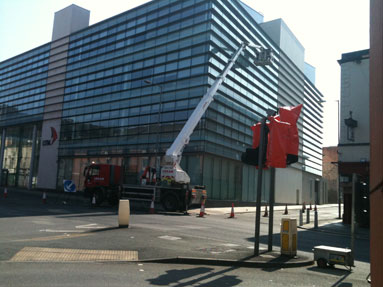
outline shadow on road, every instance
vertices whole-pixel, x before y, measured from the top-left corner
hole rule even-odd
[[[311,253],[314,246],[323,245],[344,248],[350,248],[351,240],[349,236],[341,234],[324,232],[318,231],[306,230],[302,230],[298,229],[298,242],[298,251],[310,252]],[[364,239],[356,238],[355,243],[355,260],[361,261],[369,263],[370,261],[369,255],[370,249],[369,240]],[[273,246],[280,247],[280,233],[274,233],[272,237],[273,242]],[[268,245],[268,235],[260,235],[260,243]],[[245,238],[250,242],[254,242],[254,237]]]
[[[308,270],[312,271],[317,272],[334,275],[338,276],[342,276],[339,280],[332,285],[330,286],[333,287],[346,287],[353,286],[353,284],[352,283],[342,282],[343,281],[351,274],[351,272],[347,270],[343,270],[335,268],[326,268],[312,267],[307,269]]]
[[[166,274],[163,274],[156,278],[146,280],[152,285],[161,286],[170,286],[178,287],[189,286],[212,287],[218,287],[227,286],[227,287],[239,285],[243,281],[232,275],[225,275],[225,273],[232,271],[239,267],[231,267],[220,271],[214,272],[214,268],[202,267],[196,267],[198,268],[184,269],[175,269],[166,271]]]
[[[310,271],[316,272],[338,276],[345,276],[346,274],[346,278],[350,273],[350,271],[346,269],[343,269],[335,267],[322,268],[316,267],[312,266],[314,267],[310,267],[306,269]]]

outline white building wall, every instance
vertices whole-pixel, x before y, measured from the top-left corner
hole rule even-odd
[[[270,21],[259,24],[262,28],[274,42],[278,44],[281,49],[292,61],[300,70],[300,71],[304,72],[304,64],[305,66],[304,58],[305,50],[302,44],[301,44],[282,19],[278,19]]]
[[[341,64],[341,95],[340,134],[340,144],[353,144],[353,145],[369,143],[370,139],[369,126],[369,59],[366,59],[358,61],[352,61]],[[357,162],[365,160],[369,161],[370,159],[368,146],[358,146],[356,154],[355,151],[355,147],[349,146],[350,147],[340,146],[339,160],[345,162]],[[357,126],[354,130],[354,141],[347,139],[347,127],[345,124],[344,120],[350,117],[350,110],[352,113],[352,118],[357,121]]]
[[[302,202],[302,172],[301,170],[289,167],[288,168],[280,169],[277,168],[275,174],[275,202],[281,204],[298,204]]]

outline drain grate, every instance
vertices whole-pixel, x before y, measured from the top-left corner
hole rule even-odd
[[[12,257],[10,261],[15,262],[81,262],[104,261],[138,261],[138,251],[102,250],[68,249],[51,248],[29,247],[25,247]]]

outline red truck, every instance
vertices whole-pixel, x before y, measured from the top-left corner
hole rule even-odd
[[[206,189],[202,186],[195,186],[191,187],[187,184],[167,183],[156,181],[156,174],[154,170],[148,167],[141,177],[141,185],[122,184],[122,167],[120,166],[105,164],[92,164],[84,169],[85,183],[85,196],[89,197],[92,202],[95,198],[95,204],[99,205],[106,200],[112,205],[117,204],[120,198],[125,198],[134,201],[145,201],[150,202],[153,200],[162,204],[163,208],[167,211],[177,211],[186,212],[191,205],[200,205],[206,198]]]
[[[105,164],[91,164],[89,167],[85,167],[84,171],[85,181],[84,185],[85,189],[84,191],[86,196],[93,200],[94,196],[96,205],[99,205],[106,200],[113,205],[117,203],[121,196],[120,194],[122,181],[122,170],[120,166]]]

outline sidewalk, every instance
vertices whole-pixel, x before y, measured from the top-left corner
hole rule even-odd
[[[228,266],[261,268],[293,268],[313,265],[314,263],[313,256],[307,256],[301,252],[297,252],[297,255],[293,257],[284,255],[282,255],[274,250],[270,252],[266,251],[260,251],[260,256],[254,256],[251,251],[244,255],[240,256],[234,252],[231,258],[214,258],[206,258],[202,256],[185,257],[179,256],[171,258],[154,259],[140,260],[141,262],[158,263],[192,264],[203,265]]]
[[[225,214],[230,214],[231,210],[231,207],[205,207],[205,213],[208,214],[214,215]],[[245,207],[241,206],[239,207],[235,207],[235,213],[237,214],[250,213],[255,213],[256,209],[256,207],[255,206],[251,206]],[[317,205],[317,209],[319,210],[327,208],[332,207],[338,206],[338,204],[325,204],[321,205]],[[301,209],[302,209],[302,205],[287,205],[288,209],[288,211],[293,210],[297,211]],[[282,212],[285,210],[286,206],[276,205],[278,206],[274,206],[274,212]],[[197,214],[201,211],[200,210],[196,208],[194,209],[189,210],[189,213],[193,214]],[[261,212],[264,212],[266,207],[262,205],[261,210]],[[269,211],[269,207],[268,205],[268,209]]]
[[[335,220],[331,220],[319,221],[318,226],[318,228],[315,228],[313,222],[299,226],[297,227],[300,229],[304,229],[312,231],[331,233],[341,235],[343,235],[349,238],[351,237],[351,225],[343,224],[341,219],[333,219]],[[370,233],[368,228],[364,228],[356,227],[355,230],[355,238],[358,239],[362,239],[369,240],[369,235]]]

